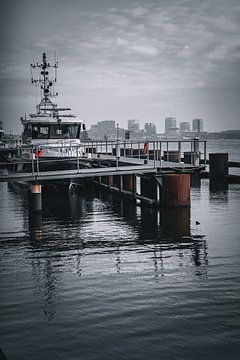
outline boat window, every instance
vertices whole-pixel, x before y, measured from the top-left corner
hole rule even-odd
[[[22,136],[24,140],[28,138],[28,137],[32,137],[32,129],[31,125],[27,124],[28,125],[24,125],[24,132],[23,130]]]
[[[38,137],[39,139],[43,139],[48,138],[48,133],[49,131],[48,126],[39,126],[39,130]]]
[[[79,124],[77,128],[76,138],[79,139],[80,139],[81,128],[81,124]]]
[[[75,138],[73,139],[77,138],[78,129],[78,125],[70,125],[69,128],[69,134],[70,138]]]
[[[0,140],[2,141],[4,133],[0,128]]]
[[[32,129],[32,138],[35,139],[43,139],[48,138],[49,129],[48,126],[33,126]]]
[[[66,138],[73,139],[80,137],[78,136],[77,136],[80,130],[78,130],[79,125],[75,124],[74,125],[60,124],[51,124],[50,126],[50,130],[49,137],[52,138],[58,138],[62,139]]]
[[[33,126],[32,129],[32,137],[33,139],[37,139],[38,137],[38,127],[37,126]]]
[[[51,124],[50,127],[49,138],[61,138],[59,139],[69,138],[69,132],[68,127],[67,125],[59,124]]]

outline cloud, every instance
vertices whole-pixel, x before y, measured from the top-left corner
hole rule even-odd
[[[155,99],[171,93],[174,97],[178,93],[205,88],[209,89],[236,86],[239,81],[240,51],[240,5],[238,0],[231,0],[227,2],[220,0],[183,0],[159,1],[155,0],[132,2],[133,1],[114,2],[114,7],[101,6],[98,0],[95,7],[88,7],[84,2],[72,1],[70,7],[66,1],[57,2],[57,12],[54,7],[32,6],[34,22],[28,23],[27,1],[23,0],[14,18],[17,22],[16,27],[4,33],[1,41],[0,78],[3,85],[6,81],[6,90],[2,92],[2,97],[13,93],[14,81],[19,84],[28,81],[28,65],[34,57],[39,60],[42,52],[46,51],[49,58],[53,60],[53,51],[57,50],[59,62],[59,88],[64,87],[64,94],[73,94],[73,96],[107,99],[113,102],[117,99],[135,99],[142,102],[144,97],[152,104],[158,103]],[[22,86],[22,91],[29,93],[31,88]],[[8,78],[14,80],[7,83]],[[42,21],[44,17],[44,27]]]
[[[139,45],[136,45],[132,46],[132,51],[134,51],[147,56],[153,56],[159,54],[158,48],[157,50],[156,48],[149,46]]]
[[[139,6],[135,6],[137,7],[133,7],[129,9],[130,8],[126,9],[126,8],[122,11],[128,15],[132,16],[133,17],[139,18],[144,16],[148,14],[149,14],[149,9],[145,7]]]
[[[198,82],[203,82],[207,85],[211,86],[222,81],[224,83],[229,74],[234,72],[233,62],[237,64],[240,59],[239,52],[239,40],[238,36],[240,29],[238,19],[240,11],[238,2],[230,1],[232,6],[228,6],[223,2],[213,0],[210,4],[207,0],[201,2],[185,0],[181,2],[174,0],[169,3],[164,1],[160,3],[151,1],[146,4],[131,5],[123,7],[106,8],[104,12],[100,8],[94,12],[79,8],[64,8],[58,12],[58,20],[65,18],[60,27],[56,26],[53,31],[48,31],[49,35],[44,37],[40,36],[35,43],[32,50],[39,49],[53,50],[57,48],[62,60],[73,67],[72,72],[81,73],[81,69],[85,68],[87,75],[90,71],[98,78],[97,71],[102,71],[108,76],[117,78],[118,71],[131,77],[131,69],[137,69],[142,74],[143,82],[153,78],[154,73],[156,83],[164,78],[173,88],[178,87],[195,86]],[[45,24],[46,32],[49,28],[55,24]],[[132,72],[132,84],[135,79]],[[217,75],[221,64],[221,72]]]

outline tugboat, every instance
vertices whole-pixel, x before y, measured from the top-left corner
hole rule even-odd
[[[84,137],[85,131],[85,124],[72,113],[64,114],[65,111],[71,111],[71,108],[61,108],[51,101],[51,98],[59,96],[54,89],[54,85],[57,81],[57,76],[58,62],[55,61],[54,64],[50,64],[47,60],[46,53],[43,53],[42,59],[42,63],[35,63],[31,64],[31,81],[33,85],[40,87],[41,93],[41,101],[36,107],[36,113],[30,113],[29,116],[21,117],[21,121],[23,126],[23,132],[22,137],[24,145],[30,145],[33,149],[37,149],[37,155],[33,155],[43,158],[49,159],[77,157],[82,155],[82,148],[81,141]],[[33,76],[36,70],[41,73],[36,77]],[[54,76],[50,76],[50,70],[53,70]],[[31,156],[29,151],[27,156]],[[26,151],[25,156],[27,155]]]

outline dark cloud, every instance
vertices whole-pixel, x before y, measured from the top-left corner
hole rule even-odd
[[[175,115],[179,121],[189,120],[193,117],[204,117],[206,129],[239,128],[238,115],[240,109],[238,100],[240,59],[240,3],[236,0],[223,1],[219,0],[206,1],[182,0],[137,2],[125,1],[66,1],[62,0],[45,2],[3,0],[3,11],[0,19],[3,37],[1,43],[2,54],[0,71],[2,114],[8,121],[7,127],[15,128],[18,121],[17,117],[30,110],[35,100],[34,91],[28,82],[28,67],[33,58],[39,58],[44,50],[52,59],[54,50],[57,50],[60,65],[59,84],[62,93],[61,102],[67,101],[79,115],[85,118],[87,124],[108,118],[114,118],[124,125],[129,117],[138,117],[142,122],[155,121],[159,130],[163,129],[163,120],[165,116]],[[217,112],[218,102],[224,99],[223,93],[227,93],[223,104],[225,111]],[[10,101],[12,105],[10,109],[5,105]],[[33,91],[32,103],[29,95]],[[230,88],[231,98],[227,96]],[[225,112],[229,115],[226,121]]]

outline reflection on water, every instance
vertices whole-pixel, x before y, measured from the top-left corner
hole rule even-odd
[[[98,272],[119,273],[129,271],[129,267],[139,271],[146,271],[146,264],[153,269],[155,276],[162,276],[169,271],[169,267],[175,267],[192,266],[196,267],[195,275],[200,276],[207,275],[207,245],[203,236],[191,236],[190,225],[190,208],[164,209],[137,206],[130,201],[121,198],[117,195],[103,191],[72,194],[46,193],[43,199],[43,214],[29,214],[29,243],[32,249],[29,254],[34,275],[43,286],[44,313],[50,321],[56,314],[54,307],[54,301],[58,289],[61,285],[63,271],[70,266],[71,270],[80,276],[85,273],[83,258],[90,257],[99,264]],[[104,262],[109,263],[109,256],[112,260],[112,266],[104,267]]]
[[[163,235],[173,238],[180,239],[183,237],[190,237],[190,208],[186,207],[182,207],[184,208],[177,208],[163,209],[161,212],[161,226]]]
[[[211,179],[209,181],[209,188],[211,193],[215,193],[218,192],[220,193],[224,191],[228,190],[228,183],[223,180],[219,180]]]
[[[33,245],[39,241],[42,241],[43,239],[42,226],[42,213],[35,213],[29,212],[29,222],[30,238],[30,242],[31,240],[33,241]]]
[[[230,185],[228,189],[211,191],[208,180],[203,180],[200,188],[197,183],[192,186],[192,208],[158,209],[145,206],[141,207],[112,193],[91,190],[74,194],[51,192],[43,193],[43,212],[39,215],[29,214],[27,193],[19,192],[10,187],[1,186],[3,205],[0,215],[4,220],[0,242],[1,288],[5,290],[1,302],[0,313],[1,319],[0,332],[6,357],[22,359],[61,358],[61,354],[70,359],[125,359],[128,353],[128,358],[139,360],[150,358],[179,358],[179,349],[181,349],[181,359],[212,358],[224,359],[236,352],[238,299],[239,255],[240,251],[238,226],[239,204],[239,187]],[[212,350],[212,339],[220,346],[221,351]]]
[[[190,180],[192,189],[193,188],[200,188],[201,186],[201,176],[200,178],[199,174],[192,174]]]

